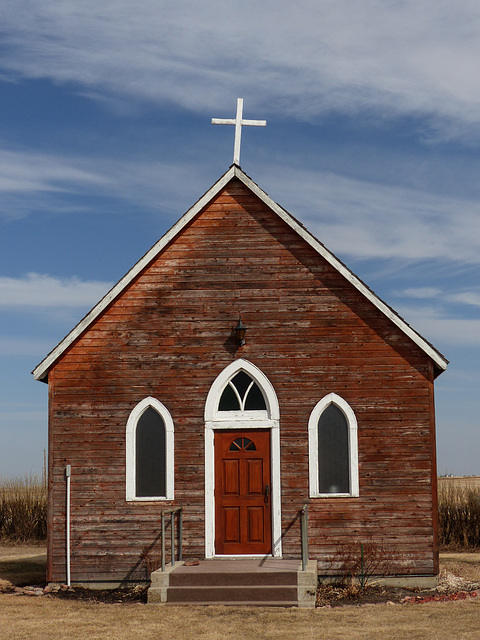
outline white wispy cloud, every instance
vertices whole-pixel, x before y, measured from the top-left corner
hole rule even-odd
[[[403,186],[377,183],[348,177],[329,172],[280,166],[274,161],[262,169],[262,184],[276,200],[302,221],[328,248],[342,256],[364,259],[441,260],[478,264],[480,260],[480,202],[472,197],[461,199]],[[73,157],[51,154],[45,155],[27,151],[5,152],[0,151],[0,193],[3,201],[0,216],[20,217],[39,210],[68,214],[77,211],[95,211],[95,199],[88,202],[69,196],[80,194],[99,195],[116,201],[129,202],[165,218],[165,228],[174,222],[195,202],[212,180],[207,162],[199,166],[177,162],[143,162],[94,157]]]
[[[98,196],[116,201],[129,202],[152,210],[171,211],[179,216],[189,203],[188,196],[195,201],[205,189],[208,180],[206,166],[194,167],[185,162],[121,160],[100,156],[90,157],[38,152],[34,150],[8,150],[0,148],[0,217],[13,219],[20,218],[39,211],[62,214],[95,212],[98,205],[92,197]],[[88,196],[88,203],[78,196]]]
[[[422,299],[437,298],[442,295],[442,290],[436,287],[418,287],[416,288],[409,288],[397,293],[400,297],[408,297],[418,299]]]
[[[52,348],[53,344],[47,340],[39,339],[28,336],[4,336],[0,336],[0,356],[6,357],[33,356],[37,358],[45,356]]]
[[[437,259],[476,264],[480,261],[480,203],[473,199],[464,199],[442,196],[411,188],[359,180],[327,172],[288,169],[288,182],[284,178],[284,172],[268,169],[266,171],[271,191],[275,192],[277,200],[289,208],[288,203],[292,203],[291,213],[299,217],[314,234],[332,250],[342,255],[363,259],[380,258],[387,260],[399,259],[408,261]]]
[[[105,192],[112,189],[111,178],[100,171],[92,169],[92,165],[80,159],[58,154],[44,153],[28,149],[14,150],[0,148],[0,218],[17,219],[42,209],[51,212],[68,213],[85,210],[79,201],[74,204],[69,197],[74,194]]]
[[[21,308],[35,307],[40,308],[57,307],[61,308],[90,307],[97,303],[107,292],[111,288],[112,283],[93,281],[83,281],[78,278],[62,278],[34,273],[30,273],[21,278],[0,277],[0,308]]]
[[[300,118],[310,117],[330,109],[356,112],[367,109],[383,114],[427,113],[435,117],[438,128],[447,126],[461,136],[463,126],[478,128],[480,121],[480,85],[477,80],[480,55],[480,4],[472,0],[459,0],[455,3],[407,0],[401,2],[337,0],[298,0],[294,10],[287,0],[248,1],[240,5],[224,0],[212,0],[207,4],[189,0],[175,3],[158,0],[113,0],[55,1],[18,0],[3,5],[1,12],[2,51],[1,66],[10,77],[49,78],[56,82],[77,83],[83,93],[124,96],[130,100],[155,100],[200,110],[217,105],[231,105],[231,94],[251,96],[252,106],[265,105]]]
[[[74,159],[66,162],[64,158],[50,154],[38,153],[31,151],[15,151],[0,149],[0,192],[5,194],[12,193],[37,193],[45,191],[52,192],[61,192],[69,190],[69,185],[75,185],[76,189],[80,185],[97,185],[105,182],[105,178],[74,164]]]
[[[480,347],[480,319],[468,319],[456,317],[450,317],[439,309],[422,307],[397,307],[397,311],[423,336],[437,347],[441,349],[445,347],[467,347],[476,348]],[[447,358],[450,356],[446,353]]]
[[[419,287],[417,288],[409,288],[397,293],[398,297],[404,297],[423,300],[426,299],[436,299],[446,305],[452,304],[457,306],[460,304],[467,306],[480,307],[480,292],[477,290],[466,290],[453,292],[443,291],[442,289],[434,287]]]

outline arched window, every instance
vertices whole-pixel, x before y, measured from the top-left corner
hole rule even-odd
[[[126,494],[127,500],[158,500],[173,499],[173,484],[174,480],[173,471],[173,422],[169,412],[163,404],[153,398],[149,397],[140,402],[132,411],[127,422],[126,439]]]
[[[254,410],[266,411],[267,409],[264,397],[257,383],[245,371],[241,370],[228,382],[220,397],[218,411],[256,411]]]
[[[341,397],[332,393],[321,400],[315,407],[310,417],[309,426],[310,497],[359,496],[358,467],[357,422],[353,410]]]
[[[278,420],[279,416],[278,401],[274,390],[270,382],[262,372],[253,364],[243,359],[239,359],[230,364],[222,371],[214,382],[208,394],[205,409],[205,419],[207,423],[216,422],[218,429],[218,422],[240,419],[247,421],[270,420]]]

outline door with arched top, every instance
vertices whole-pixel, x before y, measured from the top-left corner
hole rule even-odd
[[[215,432],[214,442],[215,454],[215,550],[217,555],[245,555],[268,554],[272,553],[271,518],[271,509],[270,430],[247,429],[249,430],[219,430]]]

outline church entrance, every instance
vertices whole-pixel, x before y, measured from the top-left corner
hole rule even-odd
[[[214,435],[215,463],[215,555],[255,555],[272,553],[271,496],[271,471],[270,464],[271,456],[270,429],[250,429],[242,431],[236,430],[217,430]]]

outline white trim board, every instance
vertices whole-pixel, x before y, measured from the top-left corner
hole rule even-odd
[[[234,164],[171,228],[133,267],[47,356],[32,372],[36,380],[47,381],[49,370],[67,349],[99,316],[124,290],[143,269],[149,265],[158,255],[190,222],[232,179],[237,178],[298,234],[329,263],[429,356],[441,372],[447,368],[448,362],[443,355],[411,327],[390,307],[384,302],[355,275],[332,253],[283,208],[272,200],[264,191],[245,174],[239,166]]]
[[[358,446],[357,423],[356,416],[348,403],[341,397],[334,393],[330,393],[319,401],[315,406],[310,416],[308,426],[309,452],[309,484],[310,498],[314,498],[325,497],[329,498],[342,497],[359,497],[359,491]],[[348,428],[350,491],[349,493],[320,493],[319,488],[318,432],[318,423],[322,412],[332,403],[341,410],[347,420]]]
[[[166,407],[159,401],[152,397],[145,398],[135,406],[128,417],[126,429],[126,500],[131,501],[146,502],[151,501],[174,500],[174,424],[170,413]],[[136,488],[135,484],[136,470],[136,455],[135,434],[137,425],[141,416],[149,407],[153,408],[162,418],[165,426],[165,467],[166,495],[157,497],[136,497]]]
[[[282,552],[281,519],[280,441],[280,427],[278,399],[271,383],[261,370],[249,361],[239,358],[231,363],[220,372],[210,388],[205,405],[205,558],[215,558],[215,471],[214,434],[215,430],[226,429],[231,430],[270,429],[271,465],[271,478],[272,556],[281,558]],[[248,412],[244,412],[244,416],[236,415],[231,420],[225,415],[235,413],[217,411],[221,392],[230,379],[241,370],[249,374],[256,382],[264,394],[268,409],[265,417],[248,419]]]

